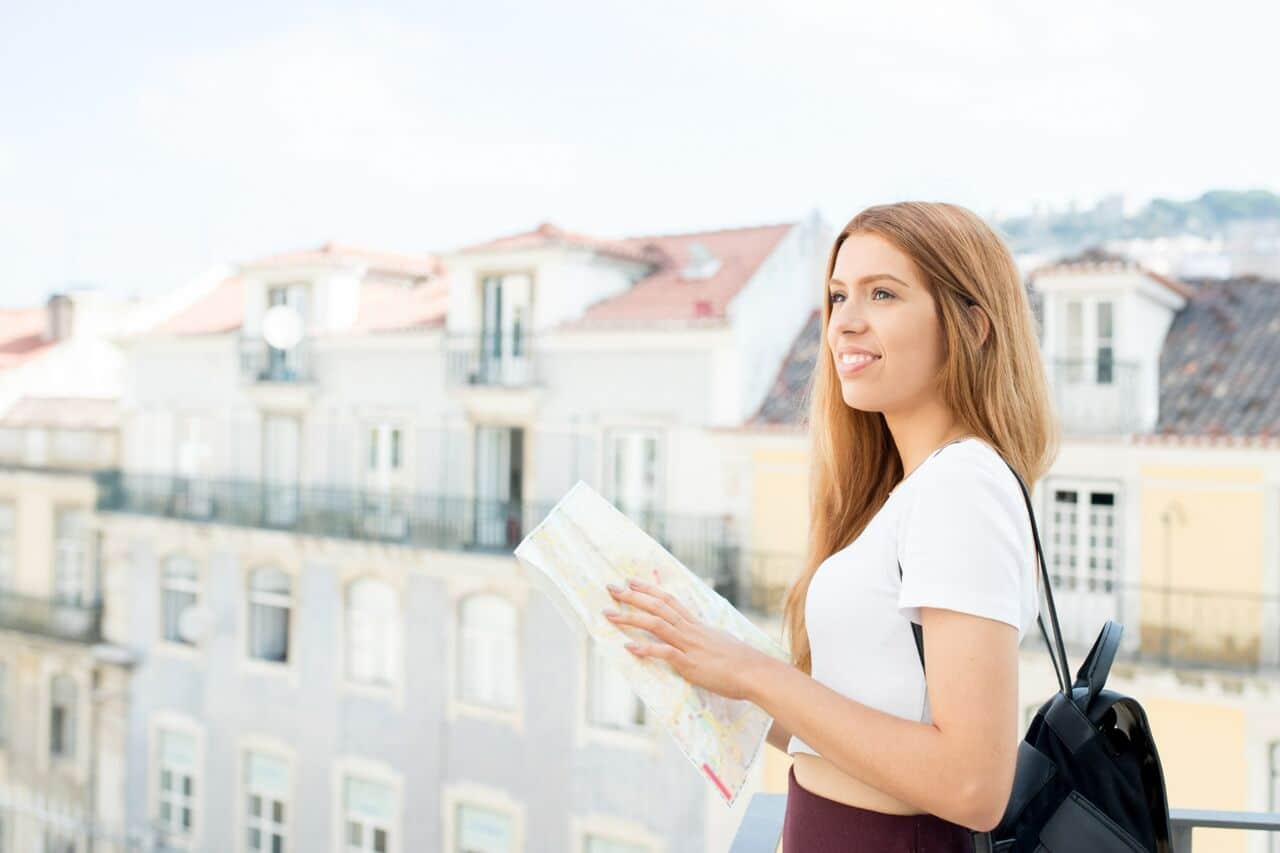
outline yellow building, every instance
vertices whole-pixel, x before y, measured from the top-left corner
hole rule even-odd
[[[1044,361],[1064,439],[1051,472],[1031,489],[1037,522],[1073,676],[1107,618],[1123,625],[1122,647],[1106,685],[1136,698],[1147,711],[1163,765],[1170,808],[1280,811],[1280,425],[1280,284],[1251,278],[1175,282],[1132,263],[1094,254],[1036,270],[1029,279]],[[804,425],[809,380],[818,350],[821,313],[816,310],[793,347],[752,426],[723,433],[751,473],[750,532],[744,560],[752,601],[769,615],[761,617],[781,639],[779,604],[802,559],[808,512],[808,453]],[[1048,651],[1036,630],[1021,645],[1020,694],[1025,724],[1057,687]],[[1272,852],[1280,846],[1264,834],[1227,830],[1195,830],[1195,851]],[[764,758],[762,791],[785,792],[790,757],[770,747]]]

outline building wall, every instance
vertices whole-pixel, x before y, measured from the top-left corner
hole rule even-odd
[[[520,804],[526,850],[569,850],[570,818],[604,815],[643,828],[665,841],[665,852],[700,851],[706,815],[701,794],[706,783],[665,735],[658,731],[626,741],[580,732],[584,651],[580,638],[545,598],[531,594],[510,557],[480,557],[322,541],[304,542],[286,535],[120,517],[106,521],[113,549],[121,557],[108,566],[120,607],[130,614],[113,640],[141,651],[142,660],[134,675],[127,790],[131,823],[145,822],[151,797],[152,728],[157,720],[184,719],[198,728],[203,739],[202,824],[205,849],[233,850],[239,805],[236,786],[240,748],[255,738],[284,746],[294,766],[295,849],[323,851],[333,849],[334,769],[345,761],[374,762],[400,779],[403,821],[400,851],[440,849],[445,831],[444,803],[454,791],[479,791]],[[455,606],[463,594],[480,589],[500,590],[519,604],[519,707],[514,716],[475,711],[451,700],[450,680],[456,647]],[[367,572],[386,578],[401,591],[404,611],[404,669],[399,688],[381,696],[345,686],[343,675],[343,583]],[[271,562],[295,574],[293,664],[271,672],[245,661],[244,586],[248,567]],[[160,641],[160,561],[175,551],[195,557],[214,626],[198,650],[172,649]]]

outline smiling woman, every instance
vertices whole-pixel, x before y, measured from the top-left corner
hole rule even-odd
[[[812,481],[808,561],[789,592],[784,615],[793,661],[779,662],[696,620],[662,589],[642,584],[610,592],[633,610],[609,616],[614,622],[644,628],[659,642],[630,645],[633,654],[665,659],[685,680],[731,698],[748,698],[775,718],[768,742],[794,755],[783,834],[783,849],[808,853],[897,850],[966,851],[973,849],[972,831],[990,830],[1000,820],[1012,788],[1018,729],[1018,645],[1037,619],[1039,597],[1034,544],[1016,473],[1031,485],[1049,468],[1057,443],[1029,305],[1011,256],[999,237],[972,212],[947,204],[905,203],[868,208],[852,220],[836,239],[828,262],[822,340],[811,393]],[[925,628],[926,684],[913,640],[912,621]]]

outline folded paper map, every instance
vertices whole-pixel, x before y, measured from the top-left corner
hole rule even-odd
[[[567,622],[590,635],[694,766],[711,783],[729,806],[733,805],[766,738],[772,718],[750,701],[729,699],[686,682],[666,660],[636,657],[622,646],[628,641],[662,642],[642,628],[612,624],[600,612],[607,608],[625,611],[634,609],[613,599],[605,587],[609,584],[624,587],[631,578],[656,585],[676,597],[692,615],[781,660],[790,660],[785,650],[584,481],[578,481],[513,551],[531,579],[553,601]]]

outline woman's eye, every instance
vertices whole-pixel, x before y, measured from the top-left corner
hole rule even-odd
[[[876,294],[883,293],[892,298],[897,298],[892,292],[882,288],[875,288],[872,293],[872,301],[879,301],[875,299]],[[830,295],[830,300],[834,303],[837,299],[837,297],[842,297],[845,295],[839,292],[835,292]]]

